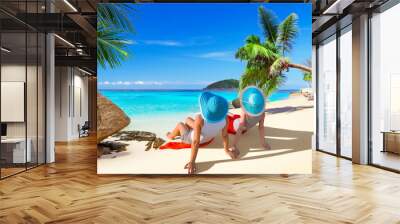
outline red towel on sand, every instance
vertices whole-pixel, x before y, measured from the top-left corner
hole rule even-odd
[[[159,148],[160,150],[169,149],[178,150],[180,149],[191,148],[191,144],[180,142],[167,142],[167,143],[163,145]],[[212,138],[210,141],[199,145],[202,147],[206,146],[212,142],[213,140]]]

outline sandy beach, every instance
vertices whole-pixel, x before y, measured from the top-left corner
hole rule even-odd
[[[253,128],[242,137],[239,146],[241,153],[238,159],[232,160],[226,155],[222,147],[221,137],[219,136],[207,147],[199,149],[197,160],[198,174],[310,174],[312,170],[312,163],[311,140],[314,125],[313,114],[313,101],[308,101],[304,96],[292,96],[288,99],[267,103],[267,114],[265,122],[265,139],[271,145],[271,150],[265,150],[260,147],[257,128]],[[172,150],[158,150],[152,149],[148,151],[144,151],[146,142],[131,141],[125,152],[103,156],[97,160],[97,168],[98,174],[188,174],[184,166],[189,159],[190,149]],[[157,128],[152,132],[165,139],[165,133],[172,128],[176,122],[165,122],[155,119],[150,124]],[[239,113],[238,109],[231,109],[230,113]],[[230,135],[230,140],[234,137]],[[137,130],[141,130],[138,126]]]

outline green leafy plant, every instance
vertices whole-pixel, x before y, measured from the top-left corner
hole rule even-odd
[[[126,60],[129,56],[129,53],[127,49],[128,45],[132,44],[132,41],[127,39],[125,34],[134,32],[133,24],[129,18],[129,14],[134,10],[131,4],[106,4],[98,4],[97,11],[98,15],[97,30],[97,57],[99,65],[105,68],[109,67],[114,68],[120,65],[122,61]]]
[[[308,86],[311,87],[312,81],[312,73],[310,72],[303,72],[303,80],[308,83]],[[307,67],[308,66],[311,66],[311,61],[309,58],[306,62]]]

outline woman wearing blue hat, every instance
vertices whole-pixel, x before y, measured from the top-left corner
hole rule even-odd
[[[203,92],[199,98],[200,114],[196,114],[194,118],[189,117],[183,122],[178,123],[176,127],[171,132],[167,133],[167,137],[172,140],[180,136],[181,141],[185,143],[191,144],[191,154],[189,162],[185,165],[185,169],[188,169],[188,173],[192,174],[196,172],[196,167],[195,163],[199,146],[211,142],[220,132],[222,136],[224,149],[231,158],[235,158],[234,153],[229,148],[229,141],[227,129],[227,123],[228,103],[226,99],[220,96],[207,92]]]
[[[251,128],[258,124],[259,136],[260,142],[262,147],[266,149],[270,149],[270,145],[265,142],[264,135],[265,104],[265,97],[262,91],[258,88],[254,86],[249,86],[244,89],[241,93],[240,97],[241,109],[241,115],[233,118],[232,124],[230,128],[231,129],[230,133],[234,133],[235,135],[232,146],[230,151],[234,152],[236,157],[240,154],[237,144],[242,134]]]

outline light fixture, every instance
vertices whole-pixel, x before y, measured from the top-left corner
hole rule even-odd
[[[78,10],[67,0],[63,0],[65,4],[67,4],[74,12],[78,12]]]
[[[7,53],[10,53],[12,51],[6,48],[2,47],[0,48],[2,52],[3,51]]]
[[[339,15],[343,13],[343,10],[353,3],[356,0],[337,0],[327,8],[322,14],[325,15]]]
[[[85,70],[78,67],[78,70],[90,76],[91,76],[93,75],[89,72]]]
[[[60,36],[56,34],[53,35],[58,38],[58,39],[62,41],[73,48],[75,48],[75,45],[65,39]]]

